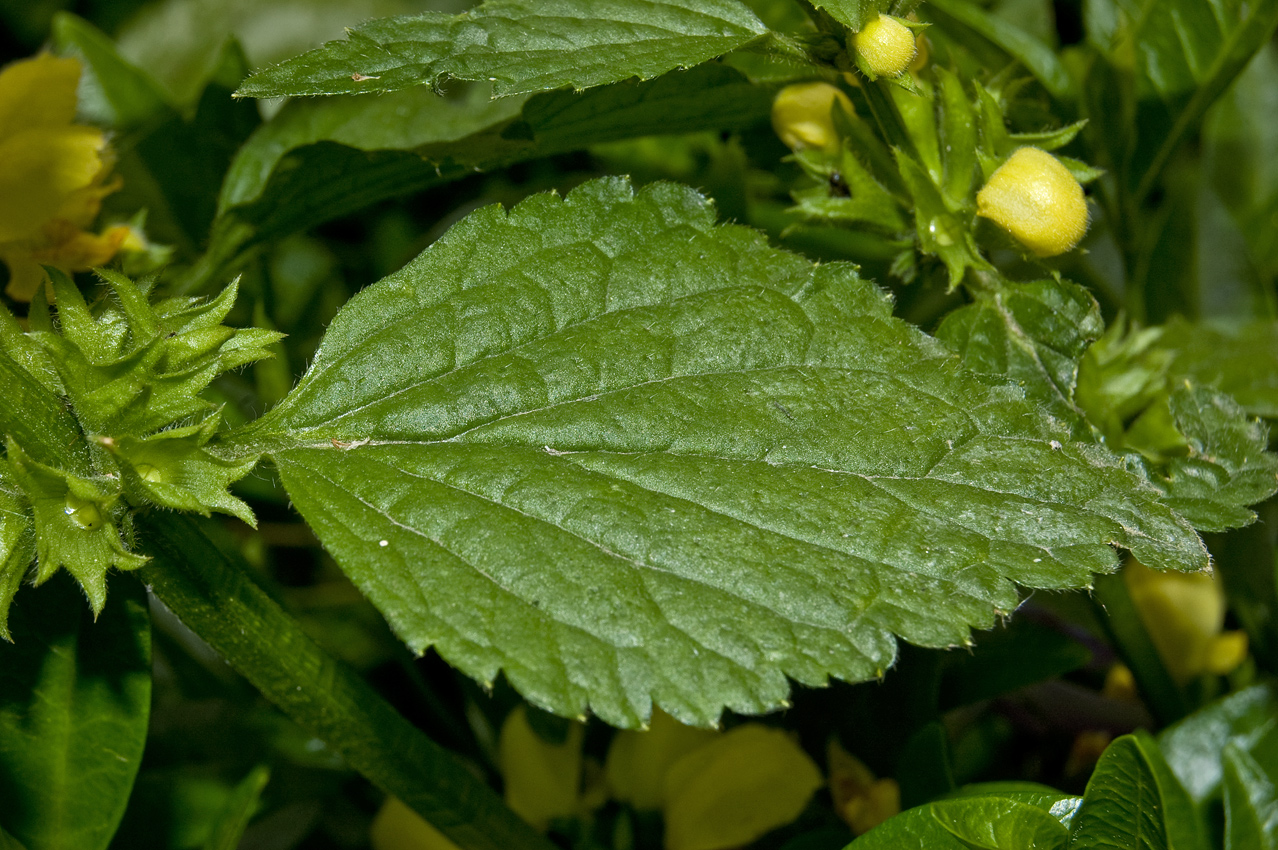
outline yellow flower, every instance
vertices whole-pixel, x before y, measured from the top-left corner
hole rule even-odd
[[[719,737],[721,733],[711,730],[685,726],[658,709],[654,709],[649,729],[645,731],[622,731],[614,738],[606,757],[606,777],[614,798],[642,810],[656,810],[662,808],[665,777],[671,766],[685,755]]]
[[[97,235],[86,231],[98,214],[102,198],[120,187],[120,178],[110,178],[114,159],[102,130],[75,123],[76,92],[81,70],[78,60],[43,54],[30,59],[15,62],[0,70],[0,257],[9,267],[8,295],[18,300],[30,300],[44,279],[41,263],[74,273],[107,263],[122,247],[140,247],[140,237],[126,226],[111,227]]]
[[[854,112],[851,102],[839,89],[825,82],[809,82],[789,85],[780,90],[774,99],[771,115],[774,130],[783,143],[793,150],[818,149],[833,153],[839,150],[841,142],[832,114],[837,105],[850,117]]]
[[[666,850],[719,850],[743,846],[798,817],[823,781],[815,764],[785,732],[752,722],[723,733],[686,727],[659,711],[654,712],[650,730],[643,732],[623,731],[615,737],[607,757],[606,775],[615,797],[640,809],[662,809],[665,821]]]
[[[861,761],[844,750],[836,740],[831,739],[827,748],[830,790],[836,812],[849,826],[855,835],[861,835],[900,812],[900,788],[896,780],[889,778],[878,779]]]
[[[1246,633],[1239,631],[1223,631],[1226,606],[1223,590],[1212,574],[1155,571],[1132,559],[1124,569],[1123,574],[1129,593],[1154,644],[1170,675],[1181,685],[1203,674],[1225,675],[1235,669],[1247,657],[1248,645]]]
[[[526,708],[520,705],[506,717],[499,735],[499,752],[500,766],[505,785],[505,801],[510,808],[538,830],[545,831],[554,819],[575,817],[585,809],[581,792],[583,769],[582,746],[585,728],[579,723],[571,723],[563,743],[553,744],[540,737],[529,723]]]

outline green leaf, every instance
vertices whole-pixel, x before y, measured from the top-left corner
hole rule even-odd
[[[101,612],[106,601],[106,573],[112,567],[124,570],[137,569],[147,559],[129,551],[121,535],[121,525],[126,519],[112,482],[99,478],[82,478],[57,468],[41,464],[27,456],[12,438],[7,444],[8,464],[13,478],[21,488],[31,507],[35,532],[38,567],[36,582],[43,583],[64,567],[77,579],[95,614]]]
[[[445,99],[424,88],[373,98],[338,98],[294,101],[246,143],[227,173],[207,254],[181,281],[183,291],[205,291],[226,278],[251,250],[262,243],[352,212],[376,202],[522,161],[578,149],[601,142],[654,134],[741,129],[768,118],[772,89],[750,84],[738,71],[710,64],[643,82],[629,81],[582,93],[558,92],[487,102],[488,88],[480,85],[460,99]]]
[[[886,3],[882,0],[812,0],[812,5],[827,12],[834,18],[845,25],[853,33],[860,32],[867,21],[876,18],[883,10]]]
[[[240,845],[240,840],[251,819],[259,807],[261,794],[270,778],[270,769],[262,764],[252,770],[235,788],[218,818],[209,837],[204,843],[203,850],[236,850]]]
[[[1165,502],[1202,531],[1221,531],[1246,525],[1256,518],[1246,506],[1265,500],[1278,489],[1278,457],[1268,452],[1268,428],[1258,420],[1249,419],[1231,398],[1213,390],[1185,387],[1173,392],[1167,401],[1172,422],[1187,444],[1188,456],[1171,458],[1166,472],[1156,482],[1166,490]]]
[[[1221,756],[1228,744],[1235,743],[1245,751],[1251,751],[1267,738],[1278,738],[1278,692],[1271,685],[1256,685],[1225,697],[1198,711],[1164,731],[1158,739],[1172,769],[1196,803],[1200,803],[1219,794],[1223,779]]]
[[[1033,806],[1047,812],[1068,828],[1071,824],[1082,798],[1066,794],[1048,786],[1032,782],[1022,781],[998,781],[968,784],[946,795],[950,798],[975,797],[996,797]]]
[[[102,850],[106,848],[125,809],[145,744],[151,694],[150,625],[145,592],[139,582],[117,579],[110,602],[94,623],[76,586],[61,577],[25,594],[12,616],[13,645],[0,644],[0,823],[30,850]]]
[[[349,30],[347,40],[327,45],[254,74],[240,88],[236,96],[247,97],[388,92],[421,85],[439,86],[446,78],[492,82],[497,97],[569,87],[578,90],[636,77],[645,79],[705,62],[744,45],[769,31],[748,8],[736,0],[587,0],[489,0],[469,12],[454,16],[432,13],[371,21]]]
[[[1276,786],[1273,765],[1267,770],[1243,749],[1232,743],[1224,751],[1225,814],[1226,818],[1225,850],[1275,850],[1278,846],[1278,790]]]
[[[2,828],[0,828],[0,850],[27,850],[23,845]]]
[[[1196,384],[1215,388],[1229,395],[1251,415],[1278,419],[1278,322],[1260,321],[1243,324],[1191,324],[1180,318],[1169,322],[1161,344],[1175,354],[1169,370],[1175,375],[1186,377]]]
[[[1132,850],[1209,850],[1204,828],[1190,797],[1167,764],[1154,740],[1146,735],[1128,735],[1117,739],[1105,750],[1089,782],[1071,829],[1070,850],[1122,847]]]
[[[8,463],[0,462],[0,639],[12,640],[7,624],[8,613],[11,602],[35,558],[35,541],[31,519],[26,510],[26,500],[10,473]]]
[[[1088,345],[1105,330],[1097,302],[1083,287],[1065,281],[1046,280],[1020,284],[1006,284],[981,296],[976,302],[947,314],[936,334],[959,352],[967,369],[1012,382],[1062,421],[1081,425],[1082,414],[1074,404],[1074,391],[1080,360]]]
[[[537,195],[507,213],[495,206],[473,213],[407,267],[351,300],[331,326],[311,369],[288,398],[238,437],[246,450],[270,452],[293,501],[340,563],[415,652],[434,645],[449,662],[487,683],[501,670],[534,703],[570,717],[591,709],[614,725],[636,726],[648,717],[652,700],[686,723],[711,724],[725,706],[754,713],[784,704],[788,675],[807,684],[877,676],[893,662],[895,634],[922,646],[952,646],[1018,603],[1013,581],[1032,587],[1081,586],[1115,566],[1114,544],[1167,568],[1203,568],[1206,554],[1191,529],[1099,446],[1071,444],[1066,430],[1005,386],[995,387],[962,370],[947,348],[893,317],[886,297],[844,264],[813,266],[740,227],[716,227],[709,202],[689,189],[659,183],[636,194],[624,180],[600,180],[561,198]]]
[[[932,850],[1053,850],[1064,846],[1069,834],[1057,811],[1072,811],[1066,803],[1078,799],[1059,794],[1029,793],[1008,789],[1012,782],[971,786],[958,790],[948,799],[910,809],[890,819],[853,842],[847,850],[896,850],[907,847],[917,847]]]
[[[958,27],[965,28],[994,44],[1011,57],[1021,63],[1043,86],[1054,97],[1060,99],[1073,99],[1074,85],[1068,72],[1052,47],[1005,19],[987,12],[979,5],[968,0],[930,0],[926,6],[927,12],[948,30]]]
[[[933,815],[931,804],[909,809],[891,818],[853,841],[845,850],[898,850],[905,847],[927,848],[931,850],[971,850]]]
[[[87,76],[80,93],[80,107],[93,122],[121,129],[134,128],[169,110],[169,106],[161,88],[150,75],[123,59],[110,38],[84,19],[67,12],[60,12],[53,17],[52,38],[54,47],[61,53],[79,58],[86,68]]]
[[[1034,850],[1052,850],[1063,846],[1070,834],[1057,818],[1035,806],[1002,798],[973,797],[939,801],[930,805],[932,814],[943,827],[972,850],[1020,850],[1025,847]]]

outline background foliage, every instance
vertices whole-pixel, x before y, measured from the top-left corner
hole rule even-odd
[[[51,268],[48,291],[0,310],[5,450],[0,473],[0,811],[0,848],[760,848],[1266,848],[1278,846],[1278,606],[1272,498],[1278,481],[1266,420],[1278,414],[1278,59],[1278,3],[1229,0],[929,0],[575,0],[455,2],[167,0],[107,2],[0,2],[5,62],[45,50],[80,62],[77,122],[108,131],[100,225],[137,235],[110,270],[70,275]],[[978,212],[978,190],[1022,146],[1049,151],[1088,192],[1090,227],[1080,249],[1040,259]],[[847,43],[884,11],[900,16],[921,49],[903,75],[875,74]],[[816,81],[837,87],[800,143],[771,108],[787,85]],[[22,244],[0,245],[11,270]]]

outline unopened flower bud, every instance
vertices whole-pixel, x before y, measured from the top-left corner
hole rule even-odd
[[[860,32],[854,34],[850,40],[852,49],[874,76],[897,77],[908,68],[915,57],[917,47],[914,35],[910,28],[895,18],[881,13],[878,18],[865,24]]]
[[[831,118],[836,102],[851,115],[853,108],[847,97],[835,86],[822,82],[810,82],[785,86],[775,97],[772,109],[772,125],[779,138],[792,150],[817,149],[833,152],[839,149],[840,138]]]
[[[978,214],[995,222],[1036,255],[1042,258],[1057,255],[1073,249],[1087,231],[1088,213],[1081,185],[1064,165],[1051,154],[1034,147],[1022,147],[1014,152],[993,174],[977,196]]]

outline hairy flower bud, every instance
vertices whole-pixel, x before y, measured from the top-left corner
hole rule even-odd
[[[891,16],[880,14],[877,19],[870,21],[850,39],[852,49],[874,76],[895,77],[904,72],[915,58],[917,46],[913,32],[903,23]]]
[[[791,150],[818,149],[834,152],[839,148],[840,139],[832,119],[832,112],[836,102],[851,115],[853,108],[847,97],[835,86],[822,82],[810,82],[786,86],[777,93],[772,106],[772,124],[777,135]]]
[[[1051,154],[1034,147],[1022,147],[1014,152],[993,174],[977,196],[978,214],[993,221],[1039,257],[1049,257],[1069,251],[1078,244],[1088,228],[1088,213],[1081,185],[1064,165]]]

